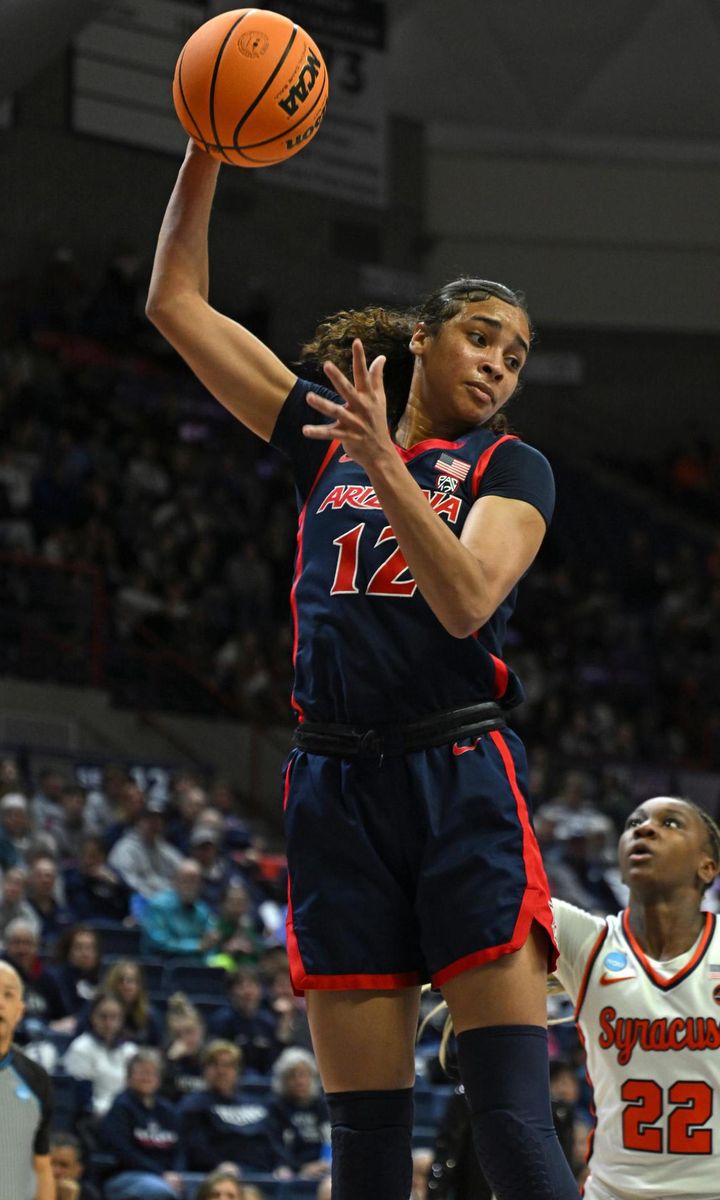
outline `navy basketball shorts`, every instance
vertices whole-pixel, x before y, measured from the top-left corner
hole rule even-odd
[[[437,987],[464,971],[521,948],[535,920],[548,932],[550,971],[556,958],[548,884],[533,829],[527,797],[527,766],[523,743],[514,733],[505,729],[470,739],[399,756],[328,757],[293,749],[285,767],[285,815],[289,876],[287,940],[293,986],[298,993],[308,989],[394,989],[430,982]]]

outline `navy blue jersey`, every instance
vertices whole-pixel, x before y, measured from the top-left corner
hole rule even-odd
[[[334,391],[298,379],[281,410],[271,443],[287,455],[293,464],[300,512],[296,561],[291,603],[295,625],[293,703],[300,716],[311,720],[370,725],[383,722],[406,722],[434,712],[493,699],[510,709],[524,699],[520,681],[501,659],[506,623],[515,605],[515,588],[476,635],[458,639],[446,631],[419,592],[363,468],[346,457],[340,442],[319,442],[303,437],[302,424],[318,424],[318,415],[306,402],[308,390],[340,402]],[[515,437],[476,427],[452,442],[434,439],[397,451],[436,512],[459,537],[475,499],[490,494],[526,501],[535,506],[548,524],[554,507],[554,484],[550,466],[541,454]]]

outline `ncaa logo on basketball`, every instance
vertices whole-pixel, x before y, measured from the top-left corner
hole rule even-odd
[[[245,32],[238,40],[237,47],[241,54],[248,58],[258,59],[266,53],[269,45],[269,40],[264,32],[257,30]]]
[[[288,116],[294,116],[300,104],[306,100],[313,89],[321,67],[321,61],[309,50],[307,59],[298,76],[297,80],[289,90],[287,97],[279,100],[279,104]]]

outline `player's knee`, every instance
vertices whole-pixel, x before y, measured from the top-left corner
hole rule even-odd
[[[378,1200],[392,1200],[409,1195],[412,1182],[411,1140],[413,1120],[413,1089],[397,1090],[330,1093],[327,1097],[332,1133],[332,1168],[333,1186],[346,1200],[366,1200],[370,1194]]]

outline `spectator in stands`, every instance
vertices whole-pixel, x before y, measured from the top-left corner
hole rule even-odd
[[[72,1019],[64,1028],[74,1033],[79,1014],[94,997],[98,987],[100,968],[100,947],[96,930],[82,925],[74,925],[65,930],[58,941],[55,954],[56,963],[48,968],[58,985],[65,1017]]]
[[[2,959],[14,967],[23,982],[24,992],[25,1014],[16,1032],[16,1039],[22,1044],[43,1035],[47,1028],[62,1020],[64,1014],[61,995],[55,980],[49,971],[44,968],[38,955],[39,947],[39,935],[37,922],[16,917],[6,928]]]
[[[240,1171],[229,1163],[215,1169],[204,1179],[195,1195],[195,1200],[264,1200],[261,1191],[252,1185],[243,1184]]]
[[[207,805],[207,795],[205,790],[197,781],[190,781],[186,783],[178,781],[174,806],[175,811],[173,816],[169,818],[167,828],[167,839],[186,857],[190,851],[190,841],[191,835],[198,821],[200,814]]]
[[[26,797],[18,792],[9,792],[0,799],[0,870],[6,870],[12,867],[24,864],[26,853],[29,847],[31,827],[29,806]]]
[[[85,821],[88,832],[101,837],[114,820],[118,820],[121,807],[120,800],[123,785],[131,778],[126,768],[118,764],[107,764],[103,769],[100,787],[92,790],[88,794],[85,812]]]
[[[38,832],[45,831],[52,834],[56,825],[62,820],[61,793],[67,781],[59,770],[51,767],[46,767],[39,772],[37,790],[34,794],[31,801],[31,810],[34,827]]]
[[[63,786],[60,797],[61,815],[51,832],[55,845],[57,858],[61,866],[75,864],[79,859],[82,841],[86,833],[84,817],[86,802],[86,790],[77,783],[70,783]]]
[[[161,1090],[166,1097],[174,1103],[179,1103],[187,1096],[202,1090],[205,1086],[203,1071],[202,1053],[205,1035],[205,1027],[201,1015],[182,993],[178,993],[168,999],[167,1020],[168,1031],[172,1028],[165,1053],[165,1064]]]
[[[115,810],[112,819],[101,833],[108,854],[119,840],[134,829],[145,808],[146,802],[146,795],[134,779],[128,778],[118,785]]]
[[[110,868],[115,869],[131,890],[146,899],[170,887],[177,868],[182,860],[180,853],[164,839],[163,834],[165,806],[152,798],[146,801],[141,814],[134,827],[120,838],[113,847],[108,857]]]
[[[567,1159],[574,1171],[581,1165],[582,1161],[578,1162],[575,1155],[575,1127],[579,1118],[578,1105],[580,1092],[578,1077],[572,1063],[561,1059],[552,1059],[549,1064],[551,1101],[554,1121],[560,1142]]]
[[[201,885],[200,898],[214,910],[218,908],[232,874],[232,868],[228,860],[222,857],[219,849],[223,835],[209,825],[197,824],[189,835],[189,856],[199,863],[201,871]]]
[[[99,1191],[84,1178],[85,1171],[80,1140],[72,1132],[56,1131],[50,1134],[50,1157],[56,1192],[56,1200],[101,1200]]]
[[[225,1040],[214,1040],[209,1043],[204,1052],[205,1089],[185,1099],[179,1109],[181,1142],[185,1155],[185,1169],[192,1171],[207,1171],[215,1167],[218,1161],[232,1162],[244,1170],[274,1172],[287,1167],[284,1149],[268,1119],[268,1107],[260,1098],[243,1096],[239,1088],[241,1053],[237,1046]]]
[[[270,1119],[283,1146],[288,1163],[294,1174],[306,1178],[320,1178],[329,1172],[330,1125],[327,1106],[322,1093],[317,1066],[313,1055],[305,1050],[295,1047],[282,1052],[272,1068],[272,1086],[274,1094],[269,1106]]]
[[[117,1173],[104,1184],[105,1200],[176,1200],[183,1190],[180,1168],[179,1124],[174,1105],[159,1093],[161,1070],[161,1056],[157,1050],[145,1048],[136,1052],[129,1060],[127,1066],[127,1088],[117,1096],[98,1130],[98,1148],[115,1156]]]
[[[76,1037],[70,1044],[62,1058],[62,1067],[75,1078],[89,1080],[92,1085],[92,1107],[95,1117],[102,1117],[109,1109],[115,1098],[125,1085],[127,1064],[138,1048],[134,1043],[124,1040],[122,1033],[123,1010],[116,997],[99,992],[90,1003],[89,1014],[89,1029]]]
[[[128,916],[130,891],[118,873],[107,862],[103,840],[95,835],[85,835],[80,844],[78,864],[67,867],[63,873],[63,881],[67,905],[76,921],[98,920],[121,922]]]
[[[2,893],[0,897],[0,942],[2,942],[5,932],[9,923],[19,917],[35,925],[39,934],[40,924],[32,908],[26,898],[26,872],[23,867],[18,866],[8,868],[2,877]]]
[[[144,954],[180,957],[201,962],[217,942],[217,921],[209,906],[199,899],[202,877],[200,864],[191,859],[180,860],[172,886],[148,899],[141,917]]]
[[[160,1015],[151,1002],[144,984],[141,965],[131,960],[118,960],[108,968],[101,981],[101,991],[114,997],[121,1005],[123,1014],[122,1023],[123,1036],[139,1045],[161,1046],[162,1040],[162,1021]]]
[[[268,1012],[273,1022],[276,1041],[285,1047],[298,1046],[312,1052],[312,1042],[304,998],[296,996],[293,991],[287,959],[280,960],[267,971],[263,968],[263,975],[266,981],[266,988],[263,1004],[263,1010]]]
[[[322,1179],[318,1185],[316,1196],[316,1200],[331,1200],[332,1188],[332,1183],[331,1178],[329,1175]]]
[[[245,1068],[266,1075],[282,1048],[276,1037],[275,1023],[267,1012],[262,1009],[262,988],[257,968],[246,966],[236,969],[229,978],[228,989],[229,1002],[208,1018],[208,1037],[224,1039],[233,1043],[242,1050]]]
[[[21,773],[18,763],[14,756],[10,755],[4,755],[0,757],[0,798],[9,793],[18,792],[25,794]]]
[[[57,899],[59,879],[57,863],[49,855],[41,854],[31,862],[28,872],[27,883],[27,899],[40,923],[41,942],[47,949],[55,945],[63,932],[72,923],[73,917],[68,908]]]
[[[218,942],[210,961],[214,964],[223,966],[230,971],[244,965],[258,965],[262,956],[264,943],[262,923],[252,902],[249,891],[239,876],[231,876],[227,882],[219,902],[217,915],[218,927]]]

